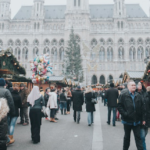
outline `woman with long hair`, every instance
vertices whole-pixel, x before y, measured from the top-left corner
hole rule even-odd
[[[93,99],[96,99],[96,97],[94,93],[92,88],[90,87],[89,86],[86,90],[85,95],[86,106],[86,110],[88,114],[88,126],[91,126],[94,122],[94,115],[95,107],[95,103],[92,102]]]
[[[36,144],[40,142],[40,135],[41,121],[42,115],[41,110],[42,112],[42,107],[45,107],[45,104],[43,96],[40,93],[39,88],[38,86],[34,86],[31,92],[28,97],[27,102],[29,103],[30,109],[30,113],[29,113],[31,125],[31,137],[34,144]]]

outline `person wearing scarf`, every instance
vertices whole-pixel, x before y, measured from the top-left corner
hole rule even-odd
[[[34,144],[36,144],[40,142],[40,134],[41,122],[42,114],[41,116],[42,107],[45,107],[45,102],[43,97],[40,93],[39,88],[38,86],[34,86],[32,90],[27,99],[28,104],[29,102],[30,109],[30,113],[29,113],[31,125],[31,137]]]

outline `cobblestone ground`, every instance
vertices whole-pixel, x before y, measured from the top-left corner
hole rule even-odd
[[[28,126],[24,127],[20,125],[16,125],[14,137],[16,141],[15,142],[14,144],[8,147],[8,150],[49,150],[47,149],[56,150],[92,150],[93,137],[93,133],[94,125],[90,127],[87,124],[87,114],[85,111],[85,106],[83,106],[83,111],[81,114],[81,121],[79,125],[73,122],[73,113],[71,110],[71,114],[66,116],[58,114],[59,121],[55,124],[56,123],[50,123],[50,122],[43,119],[41,130],[41,141],[40,143],[36,145],[32,144],[31,139],[30,130],[30,126]],[[111,126],[113,125],[108,126],[106,122],[107,120],[107,108],[106,106],[104,107],[100,100],[99,102],[100,112],[101,118],[102,132],[102,136],[104,149],[102,150],[122,150],[124,132],[123,130],[123,126],[120,121],[116,123],[116,127]],[[135,144],[134,138],[132,132],[132,136],[130,150],[137,150]],[[150,138],[150,133],[148,133],[147,138],[147,149],[150,149],[150,142],[148,142]],[[97,120],[95,120],[96,124]]]

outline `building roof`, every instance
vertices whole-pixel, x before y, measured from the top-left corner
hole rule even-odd
[[[126,73],[129,75],[130,79],[136,79],[134,78],[138,79],[142,79],[143,75],[143,72],[142,71],[138,71],[130,72],[130,71]]]
[[[50,76],[49,81],[54,81],[52,82],[59,81],[64,81],[65,79],[65,77],[61,76]]]
[[[109,4],[107,5],[90,5],[90,14],[91,18],[112,18],[113,16],[113,4]],[[61,19],[65,18],[66,5],[52,5],[50,6],[44,6],[45,14],[45,19]],[[139,4],[126,4],[127,16],[129,18],[146,18],[148,17]],[[30,19],[32,14],[32,10],[33,6],[22,6],[18,12],[13,19],[14,20],[26,20]]]

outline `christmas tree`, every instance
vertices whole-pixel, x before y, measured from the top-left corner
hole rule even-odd
[[[73,28],[72,28],[69,41],[68,40],[68,45],[66,49],[66,59],[64,67],[64,74],[68,77],[66,78],[74,79],[76,81],[83,82],[84,79],[83,78],[82,60],[80,52],[80,48],[79,41],[78,37],[74,34],[74,32]]]

